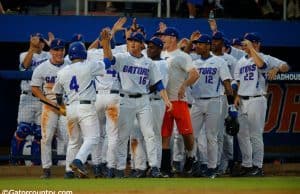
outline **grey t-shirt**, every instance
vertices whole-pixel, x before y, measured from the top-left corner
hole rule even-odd
[[[192,59],[190,56],[179,49],[177,49],[171,52],[164,51],[162,54],[162,58],[166,59],[166,60],[168,64],[168,72],[169,80],[166,88],[168,96],[170,100],[171,101],[175,101],[179,100],[178,97],[178,92],[180,87],[184,81],[188,78],[188,74],[191,69],[195,67],[192,63]],[[186,97],[180,100],[187,101]]]

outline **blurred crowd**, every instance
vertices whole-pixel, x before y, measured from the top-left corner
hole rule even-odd
[[[281,19],[296,20],[300,18],[300,9],[298,0],[245,0],[241,1],[227,0],[171,0],[171,17],[196,18],[208,17],[210,10],[214,10],[216,17],[229,18],[265,19]],[[154,3],[152,9],[148,7],[146,9],[144,4],[140,3],[125,2],[94,2],[89,2],[89,11],[103,12],[109,14],[112,12],[127,14],[131,16],[135,13],[149,12],[149,10],[156,11]],[[49,0],[38,0],[40,1],[30,0],[23,1],[17,0],[0,0],[0,14],[27,14],[30,6],[36,7],[49,5],[54,3],[60,6],[61,2],[60,0],[51,1]],[[162,9],[166,9],[166,1],[162,0]],[[286,11],[284,11],[284,7],[286,7]]]

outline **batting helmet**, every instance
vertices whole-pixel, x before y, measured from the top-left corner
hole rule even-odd
[[[70,60],[79,59],[86,59],[87,57],[87,53],[85,45],[81,42],[78,41],[76,42],[71,43],[69,48],[68,53]]]
[[[237,134],[239,131],[239,123],[237,119],[238,118],[231,118],[229,115],[225,120],[225,124],[226,132],[227,134],[233,136],[237,135]]]

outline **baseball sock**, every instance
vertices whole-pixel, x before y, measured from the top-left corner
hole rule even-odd
[[[161,171],[164,172],[168,173],[171,172],[171,153],[170,149],[162,149],[162,156],[161,167]]]

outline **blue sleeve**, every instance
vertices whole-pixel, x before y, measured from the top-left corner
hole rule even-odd
[[[161,79],[160,81],[158,81],[155,85],[156,91],[160,92],[161,90],[165,89],[163,83]]]
[[[112,60],[111,60],[107,58],[104,58],[103,61],[105,65],[105,69],[109,69],[112,65],[114,65],[116,61],[114,56]]]

